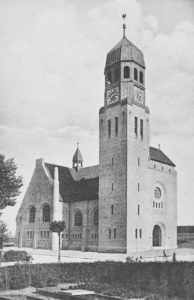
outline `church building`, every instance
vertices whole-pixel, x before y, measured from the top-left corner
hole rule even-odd
[[[51,164],[43,159],[37,159],[35,169],[16,218],[16,228],[15,245],[19,247],[30,247],[56,250],[58,246],[58,235],[50,231],[50,222],[56,220],[64,220],[66,227],[62,235],[62,249],[69,249],[85,251],[112,252],[121,252],[125,253],[132,251],[149,250],[153,248],[176,248],[177,244],[177,175],[174,164],[161,150],[150,146],[150,133],[149,129],[150,119],[149,109],[146,105],[145,92],[145,65],[143,53],[131,42],[127,38],[125,34],[126,25],[123,23],[123,38],[108,52],[104,71],[105,79],[104,104],[99,111],[99,165],[84,167],[82,155],[78,145],[73,158],[72,168]]]

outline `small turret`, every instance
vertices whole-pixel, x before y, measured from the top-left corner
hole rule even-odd
[[[77,142],[77,148],[73,157],[73,167],[76,171],[76,172],[81,168],[83,167],[83,158],[81,153],[79,149],[79,145]]]

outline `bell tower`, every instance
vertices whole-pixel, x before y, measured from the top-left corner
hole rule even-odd
[[[124,13],[123,36],[120,42],[113,47],[107,55],[104,73],[105,77],[104,105],[99,112],[99,164],[100,168],[99,181],[99,218],[101,221],[99,225],[99,251],[106,251],[123,252],[136,249],[136,230],[141,228],[140,208],[142,205],[143,191],[146,190],[146,175],[149,153],[149,110],[145,104],[145,66],[143,54],[136,46],[127,39],[125,34],[126,28],[125,19],[126,15]]]

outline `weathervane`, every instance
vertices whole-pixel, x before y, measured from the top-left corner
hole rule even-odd
[[[123,37],[125,37],[126,24],[125,23],[126,14],[123,14],[122,17],[124,21],[123,26]]]

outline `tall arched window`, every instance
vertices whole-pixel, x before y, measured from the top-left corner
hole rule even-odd
[[[141,83],[143,84],[143,72],[141,70],[139,74],[140,82]]]
[[[110,72],[108,72],[107,76],[108,84],[111,84],[112,82],[112,73]]]
[[[36,208],[33,206],[30,208],[29,215],[29,221],[30,223],[34,223],[35,221]]]
[[[43,222],[50,222],[50,206],[47,204],[46,203],[43,207]]]
[[[97,208],[94,212],[94,219],[93,219],[95,227],[96,226],[98,226],[99,219],[99,215],[98,210]]]
[[[129,78],[130,76],[130,68],[127,66],[125,66],[124,69],[124,78]]]
[[[75,226],[81,226],[82,224],[82,215],[80,211],[77,211],[75,214]]]
[[[137,82],[138,80],[138,72],[136,68],[134,68],[134,78]]]
[[[119,81],[120,79],[120,73],[119,68],[116,68],[115,71],[115,81]]]

